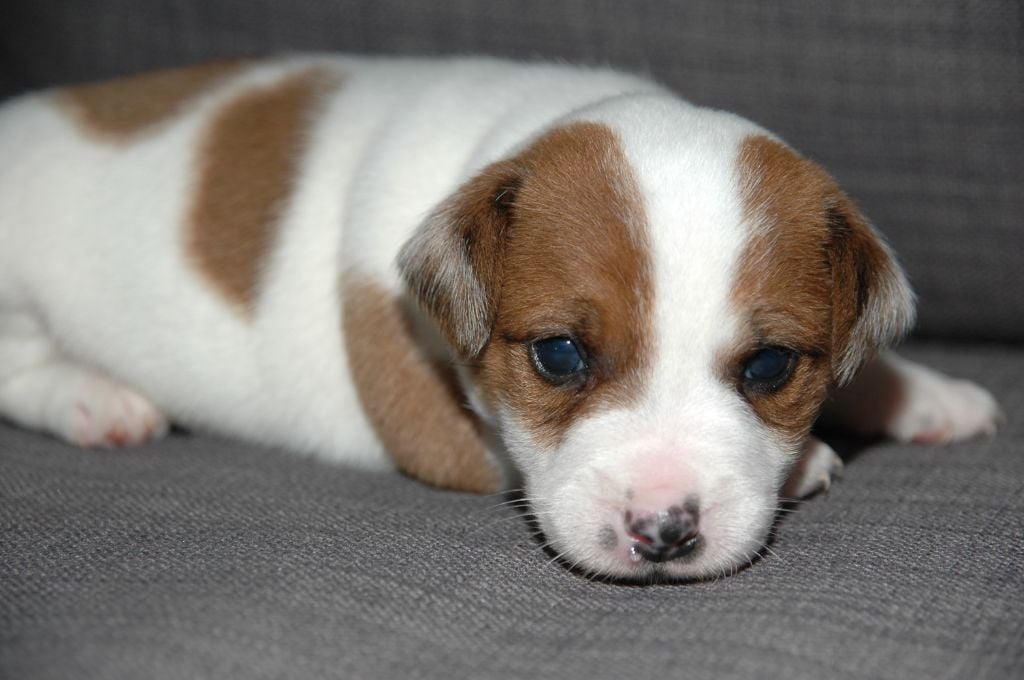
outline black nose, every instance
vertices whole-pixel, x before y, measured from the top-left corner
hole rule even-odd
[[[677,559],[691,554],[700,546],[699,517],[699,509],[696,502],[690,501],[682,505],[672,506],[667,510],[656,513],[639,516],[628,510],[624,516],[627,534],[633,541],[632,554],[638,558],[653,562],[662,562]]]

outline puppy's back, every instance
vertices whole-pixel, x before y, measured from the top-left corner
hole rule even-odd
[[[396,251],[422,218],[474,170],[496,159],[572,109],[605,96],[655,86],[616,73],[476,59],[429,61],[296,56],[272,60],[225,62],[22,96],[0,107],[0,239],[0,314],[32,314],[66,353],[141,390],[175,420],[349,459],[358,451],[366,465],[387,464],[352,388],[341,329],[341,278],[352,271],[397,295],[399,285],[392,265]]]

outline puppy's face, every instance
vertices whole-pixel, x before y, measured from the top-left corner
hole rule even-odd
[[[902,332],[912,317],[910,294],[899,270],[866,222],[824,172],[747,123],[725,114],[668,111],[651,126],[636,126],[633,112],[612,112],[553,129],[510,158],[487,167],[439,207],[404,248],[398,263],[411,289],[437,324],[464,368],[463,380],[474,408],[498,433],[524,477],[525,492],[552,549],[567,562],[594,574],[630,578],[693,578],[728,572],[747,563],[762,546],[777,508],[778,492],[831,386],[849,379],[867,355]]]

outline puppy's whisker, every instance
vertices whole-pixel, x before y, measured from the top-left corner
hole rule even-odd
[[[549,566],[556,562],[560,562],[564,561],[563,559],[568,552],[569,551],[562,551],[550,559],[546,562],[545,566]]]
[[[526,508],[531,506],[532,504],[529,500],[523,499],[517,499],[515,500],[507,501],[489,506],[490,509],[499,509],[511,507],[514,508]]]

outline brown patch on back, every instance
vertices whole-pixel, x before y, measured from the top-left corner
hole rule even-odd
[[[240,60],[225,60],[190,67],[158,71],[105,82],[93,83],[66,88],[58,93],[58,102],[65,107],[86,130],[111,140],[122,141],[169,120],[179,113],[191,102],[218,83],[235,74],[246,62]]]
[[[350,369],[365,413],[398,468],[417,479],[439,487],[481,493],[498,491],[499,478],[487,458],[475,417],[462,404],[463,400],[450,369],[426,359],[417,346],[410,324],[398,299],[383,288],[370,281],[349,278],[344,284],[343,305],[344,336]]]
[[[909,323],[909,290],[887,251],[855,207],[825,172],[781,143],[760,135],[746,139],[739,157],[739,177],[747,222],[755,226],[741,256],[732,295],[734,304],[748,320],[749,334],[720,361],[722,373],[739,383],[738,367],[761,346],[784,346],[802,354],[791,380],[779,392],[747,396],[760,418],[798,440],[806,436],[830,388],[847,380],[876,348],[893,340]]]
[[[630,402],[640,391],[652,352],[650,318],[653,294],[644,210],[639,190],[616,136],[608,127],[594,123],[576,123],[548,132],[515,158],[492,165],[460,189],[403,252],[402,267],[410,286],[453,344],[465,355],[487,402],[512,408],[536,440],[555,446],[573,420],[599,407]],[[554,386],[538,375],[529,356],[529,341],[552,336],[571,336],[584,346],[590,371],[584,383]]]
[[[315,69],[287,76],[269,86],[246,90],[223,106],[208,125],[200,147],[197,188],[187,223],[187,251],[213,285],[230,301],[248,312],[254,302],[259,277],[267,255],[275,240],[279,220],[292,192],[308,126],[324,91],[331,83],[330,77]]]

